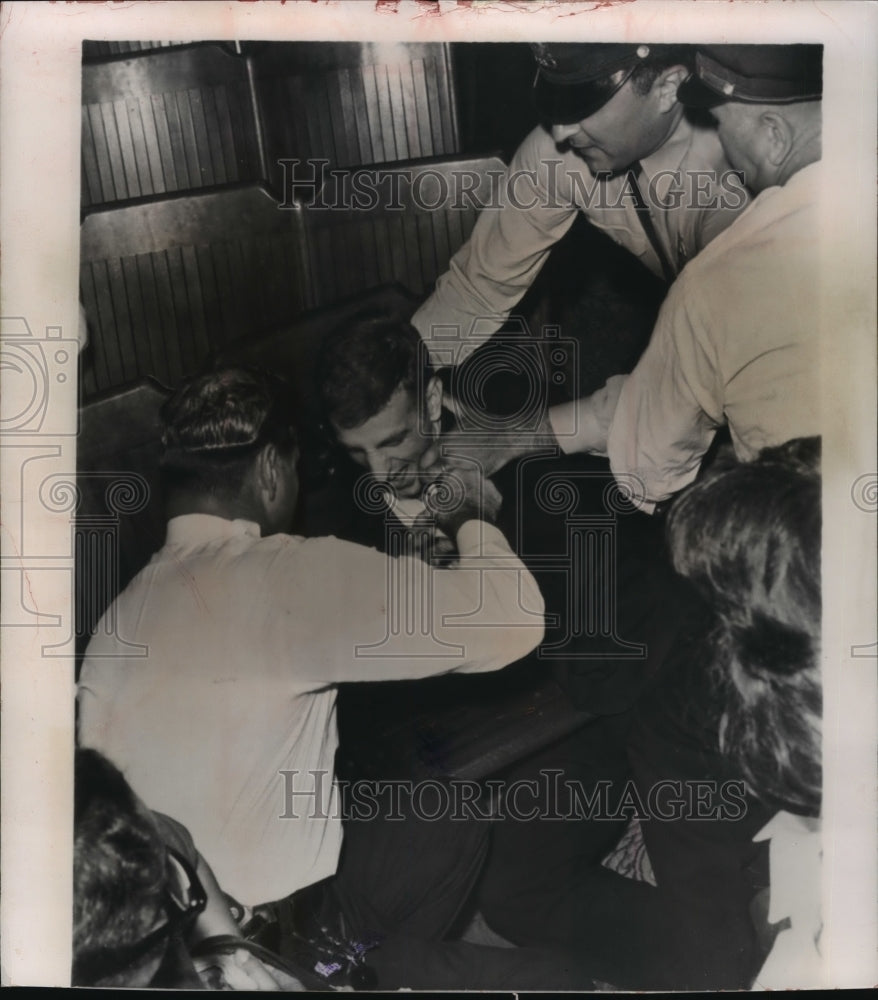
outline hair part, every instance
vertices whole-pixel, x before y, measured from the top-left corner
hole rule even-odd
[[[669,512],[668,537],[675,569],[697,587],[715,611],[717,624],[713,635],[711,677],[724,702],[720,731],[720,748],[738,764],[756,796],[777,806],[811,814],[819,813],[821,797],[821,728],[822,696],[819,665],[821,614],[821,485],[819,471],[819,439],[802,439],[764,451],[756,461],[716,470],[681,495]]]
[[[358,427],[381,411],[400,388],[418,394],[429,383],[430,371],[429,356],[418,332],[409,322],[382,313],[361,315],[333,332],[324,345],[317,368],[317,383],[325,414],[331,424],[344,429]]]

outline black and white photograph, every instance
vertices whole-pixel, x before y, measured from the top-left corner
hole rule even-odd
[[[3,985],[290,991],[684,992],[866,987],[876,982],[876,316],[876,5],[766,4],[396,2],[2,5],[2,166],[3,778]]]

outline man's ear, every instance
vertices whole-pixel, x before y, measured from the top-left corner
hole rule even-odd
[[[674,109],[678,105],[677,92],[680,85],[689,75],[689,71],[684,65],[676,65],[668,68],[660,73],[653,85],[653,93],[658,101],[659,112],[666,113]]]
[[[773,111],[765,111],[760,115],[759,123],[764,145],[766,159],[772,166],[780,166],[786,159],[794,145],[794,130],[790,122],[780,113]]]
[[[425,395],[426,399],[426,411],[429,422],[433,423],[441,419],[443,400],[443,385],[442,380],[438,374],[433,374],[427,382]]]

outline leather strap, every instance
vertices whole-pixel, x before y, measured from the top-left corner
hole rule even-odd
[[[660,262],[665,279],[669,284],[673,282],[676,276],[676,272],[668,257],[666,252],[660,241],[653,222],[648,204],[644,198],[638,179],[643,171],[642,165],[639,161],[628,170],[628,181],[630,189],[635,201],[635,208],[638,218],[647,237]]]

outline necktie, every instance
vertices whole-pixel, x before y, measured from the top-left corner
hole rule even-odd
[[[649,207],[638,183],[638,178],[643,172],[642,165],[639,161],[629,169],[627,177],[629,188],[634,199],[635,209],[642,227],[660,262],[665,279],[669,284],[673,282],[676,273],[658,237],[650,212]]]

